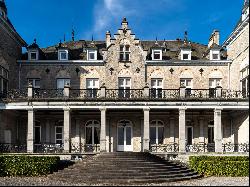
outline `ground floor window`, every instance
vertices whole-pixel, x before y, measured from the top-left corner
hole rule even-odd
[[[56,123],[55,130],[55,143],[58,144],[63,144],[63,121],[60,121]]]
[[[160,120],[155,120],[150,123],[150,144],[163,144],[164,138],[164,126],[163,122],[159,121]]]
[[[187,126],[186,129],[186,139],[187,145],[192,145],[193,143],[193,127],[191,126]]]
[[[214,121],[212,120],[213,121],[209,121],[208,128],[208,143],[214,143]]]
[[[36,144],[40,144],[41,142],[41,126],[39,121],[36,121],[35,124],[35,139],[34,143]]]
[[[100,122],[96,120],[91,120],[86,123],[86,144],[92,145],[96,144],[100,144]]]

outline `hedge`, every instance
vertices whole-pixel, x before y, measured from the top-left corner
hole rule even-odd
[[[203,175],[210,176],[233,176],[231,177],[249,176],[249,157],[247,156],[190,156],[189,159],[189,166],[194,170]]]
[[[56,171],[59,165],[60,158],[58,157],[38,156],[0,156],[0,176],[35,176],[44,175],[54,172],[52,171]]]

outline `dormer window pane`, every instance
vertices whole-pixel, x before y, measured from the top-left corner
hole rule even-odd
[[[35,52],[31,52],[30,54],[31,60],[36,60],[37,58],[37,53]]]
[[[154,52],[154,59],[160,59],[160,52]]]
[[[67,60],[67,56],[66,52],[61,52],[60,55],[60,59],[63,60]]]
[[[218,56],[219,58],[218,54],[213,54],[213,58],[214,60],[218,60],[219,59]]]
[[[189,58],[189,54],[183,54],[183,60],[188,60]]]

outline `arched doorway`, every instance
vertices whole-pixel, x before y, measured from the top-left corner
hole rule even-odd
[[[117,151],[121,151],[124,152],[129,151],[133,151],[132,134],[132,123],[128,120],[122,120],[118,122],[117,131]]]

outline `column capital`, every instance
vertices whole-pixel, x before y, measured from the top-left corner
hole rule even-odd
[[[180,106],[179,111],[184,110],[184,111],[187,110],[187,107],[181,107]]]
[[[150,107],[145,107],[147,108],[143,108],[143,111],[150,111]]]
[[[216,107],[215,106],[214,111],[222,111],[224,109],[221,107]]]
[[[27,111],[30,112],[34,112],[34,108],[28,108]]]
[[[102,111],[106,111],[108,109],[105,107],[100,107],[99,110]]]
[[[71,108],[70,107],[66,107],[62,109],[65,111],[71,111]]]

